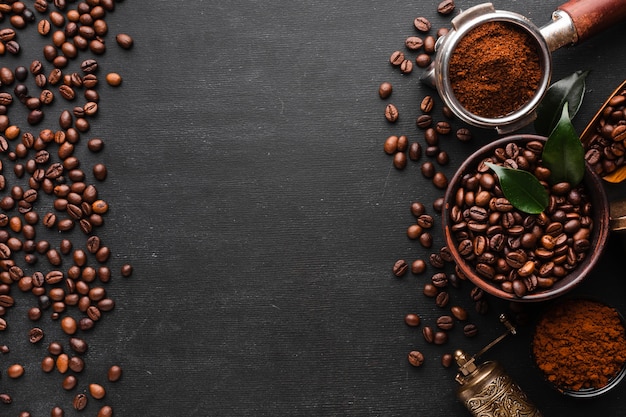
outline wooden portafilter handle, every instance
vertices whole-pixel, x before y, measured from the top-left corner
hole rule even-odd
[[[577,34],[577,38],[576,43],[579,43],[618,23],[626,20],[626,0],[571,0],[558,7],[558,9],[568,14],[572,20]]]

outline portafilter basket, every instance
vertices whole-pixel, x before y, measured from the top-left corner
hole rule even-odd
[[[566,45],[577,44],[616,23],[626,19],[626,0],[570,0],[553,12],[551,21],[540,29],[527,18],[517,13],[495,9],[492,3],[485,3],[474,6],[456,16],[451,22],[452,28],[448,33],[438,39],[435,47],[436,53],[432,63],[420,79],[425,83],[436,88],[443,101],[455,115],[468,124],[483,128],[494,128],[501,134],[512,132],[532,122],[536,117],[536,110],[549,86],[552,72],[552,52]],[[494,118],[485,117],[469,112],[456,98],[450,81],[449,62],[460,40],[473,29],[485,23],[494,21],[507,23],[515,26],[526,32],[532,40],[536,42],[542,74],[536,93],[520,108],[508,114]]]

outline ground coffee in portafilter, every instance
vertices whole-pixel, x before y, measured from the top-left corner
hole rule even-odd
[[[31,5],[21,1],[3,2],[0,6],[0,55],[13,55],[18,61],[40,49],[41,57],[28,62],[21,62],[14,68],[0,65],[0,331],[25,325],[14,315],[9,322],[7,313],[18,301],[32,304],[27,313],[26,336],[29,343],[46,352],[31,358],[38,366],[27,363],[12,363],[10,343],[2,345],[0,351],[8,364],[7,373],[10,378],[18,380],[38,367],[46,374],[55,370],[66,375],[53,398],[41,400],[51,403],[50,416],[61,416],[68,410],[97,410],[98,417],[112,416],[113,408],[102,403],[106,389],[99,381],[116,382],[121,378],[122,369],[117,363],[98,381],[88,381],[74,376],[84,371],[89,334],[116,304],[107,287],[112,278],[132,276],[131,264],[122,265],[118,274],[110,268],[111,248],[97,235],[109,209],[108,202],[98,189],[98,184],[107,179],[108,171],[98,155],[104,148],[104,139],[87,137],[99,109],[110,104],[100,102],[99,89],[104,85],[115,87],[122,85],[122,76],[115,72],[104,73],[98,59],[112,43],[104,43],[110,35],[106,18],[116,10],[117,2],[110,0],[89,0],[81,2],[35,0]],[[25,410],[30,407],[16,385],[10,393],[0,393],[0,401]],[[115,34],[115,42],[121,49],[131,49],[134,43],[130,34]],[[80,146],[88,149],[87,157],[78,158]],[[25,39],[39,39],[44,45],[30,45]],[[36,31],[38,36],[25,36],[26,31]],[[19,417],[30,417],[29,411],[22,411]],[[81,393],[70,393],[79,388]]]
[[[460,39],[450,58],[449,65],[449,80],[455,97],[464,108],[476,115],[488,118],[502,117],[519,109],[536,94],[542,75],[542,70],[538,52],[539,48],[538,44],[526,31],[511,23],[496,21],[490,21],[482,24],[471,30]]]

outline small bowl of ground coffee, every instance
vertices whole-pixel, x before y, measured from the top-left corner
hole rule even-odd
[[[570,298],[564,300],[560,300],[549,306],[542,314],[535,328],[532,343],[532,355],[536,365],[550,385],[565,395],[580,398],[593,398],[608,392],[619,384],[626,375],[626,334],[624,318],[617,310],[606,304],[596,300],[585,298]]]
[[[488,293],[503,299],[528,302],[543,301],[557,297],[571,290],[587,277],[600,258],[609,234],[609,205],[601,178],[587,166],[583,181],[576,186],[548,185],[541,162],[541,156],[546,137],[522,134],[504,137],[481,148],[466,160],[455,173],[446,192],[442,216],[442,225],[447,247],[457,266],[457,272]],[[535,175],[549,191],[549,204],[541,214],[529,214],[516,209],[504,196],[496,174],[487,166],[485,162],[523,169]]]

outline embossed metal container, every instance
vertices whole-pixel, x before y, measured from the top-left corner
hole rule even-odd
[[[455,355],[458,363],[461,367],[461,372],[457,377],[457,381],[461,384],[457,391],[457,397],[474,416],[488,416],[511,417],[519,416],[534,417],[542,417],[541,413],[530,401],[522,390],[505,371],[499,363],[490,361],[476,366],[471,359],[467,363],[464,352],[458,351]]]

